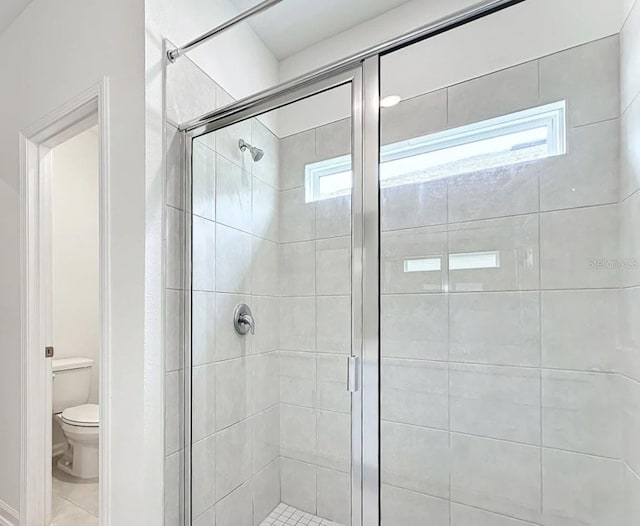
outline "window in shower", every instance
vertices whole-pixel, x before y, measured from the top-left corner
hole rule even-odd
[[[380,174],[381,188],[435,180],[461,174],[496,168],[565,154],[565,101],[560,101],[456,128],[383,146],[380,152]],[[348,195],[352,185],[350,156],[342,156],[309,164],[305,166],[306,203]]]

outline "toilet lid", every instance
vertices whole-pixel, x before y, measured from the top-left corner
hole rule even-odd
[[[77,406],[65,409],[62,413],[63,420],[73,425],[89,427],[94,427],[99,425],[99,406],[95,404],[84,404],[86,405]]]

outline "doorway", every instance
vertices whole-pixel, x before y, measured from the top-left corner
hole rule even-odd
[[[108,281],[107,204],[108,200],[107,125],[105,117],[106,87],[102,82],[71,101],[21,135],[23,293],[22,396],[21,523],[48,526],[95,525],[106,522],[105,458],[108,451],[106,410],[102,401],[108,401]]]

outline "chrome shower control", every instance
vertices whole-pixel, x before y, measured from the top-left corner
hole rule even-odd
[[[244,304],[239,304],[234,311],[234,326],[237,333],[241,335],[246,335],[249,331],[254,335],[255,329],[255,321],[248,305]]]

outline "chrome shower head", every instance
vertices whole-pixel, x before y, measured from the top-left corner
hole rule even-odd
[[[263,158],[264,154],[263,150],[249,144],[242,139],[240,139],[238,143],[239,149],[243,152],[248,149],[254,162],[258,162]]]

